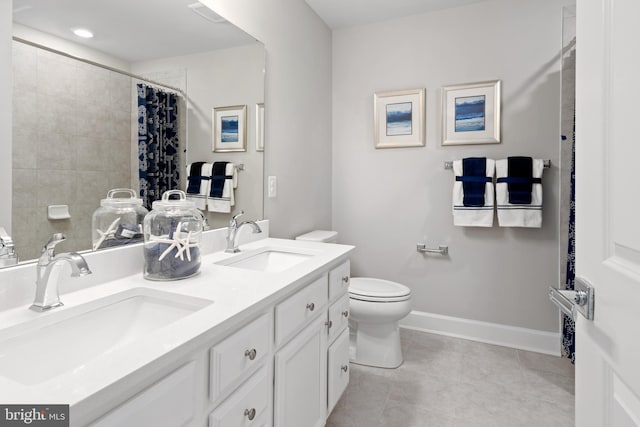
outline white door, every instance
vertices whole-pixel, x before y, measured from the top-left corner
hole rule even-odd
[[[613,427],[640,426],[640,103],[640,0],[577,0],[576,138],[576,275],[586,279],[595,287],[595,320],[590,321],[581,316],[576,316],[576,426]]]

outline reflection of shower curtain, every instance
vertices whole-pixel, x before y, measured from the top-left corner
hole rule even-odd
[[[571,167],[570,188],[569,224],[566,281],[566,289],[574,290],[575,268],[575,111],[574,114],[574,125],[572,141]],[[572,363],[575,363],[575,324],[573,320],[567,316],[563,314],[563,346],[564,354],[569,357]]]
[[[137,84],[138,100],[138,152],[139,166],[140,196],[145,206],[150,209],[153,201],[161,198],[163,191],[180,188],[178,124],[178,96],[172,93],[168,93],[147,85]]]

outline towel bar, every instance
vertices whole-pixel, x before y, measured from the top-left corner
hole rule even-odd
[[[417,244],[417,251],[421,253],[430,253],[439,254],[444,256],[448,255],[448,246],[445,246],[441,245],[437,248],[428,248],[427,249],[426,244]]]
[[[444,164],[444,169],[453,169],[453,161],[445,161]],[[544,168],[550,168],[551,166],[551,161],[547,159],[545,160],[543,160]]]

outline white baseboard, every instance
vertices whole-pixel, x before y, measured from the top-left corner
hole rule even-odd
[[[404,328],[460,338],[541,353],[557,356],[561,356],[561,334],[557,333],[504,325],[441,315],[417,311],[413,311],[399,323]]]

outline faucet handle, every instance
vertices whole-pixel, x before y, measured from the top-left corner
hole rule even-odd
[[[237,220],[240,216],[244,215],[244,211],[243,210],[239,210],[241,211],[232,217],[232,221],[237,221]]]
[[[66,240],[66,236],[62,233],[54,233],[52,236],[44,246],[42,250],[42,257],[46,255],[48,258],[52,258],[54,255],[55,246],[60,243]]]

